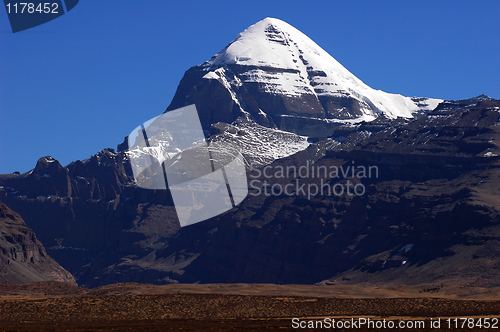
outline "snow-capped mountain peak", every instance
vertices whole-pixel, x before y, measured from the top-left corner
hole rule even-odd
[[[258,83],[264,92],[296,98],[306,95],[318,100],[322,105],[323,111],[313,117],[335,120],[370,121],[382,114],[389,118],[402,117],[411,117],[417,111],[433,110],[443,100],[437,99],[421,99],[417,102],[411,98],[372,89],[351,73],[329,54],[303,33],[287,23],[275,18],[266,18],[248,28],[237,36],[235,40],[203,65],[204,69],[209,72],[203,78],[213,80],[215,70],[222,67],[244,66],[248,69],[238,75],[243,84]],[[357,101],[354,112],[338,100],[351,98]]]
[[[234,41],[223,50],[217,54],[208,62],[211,66],[218,67],[224,64],[235,64],[251,66],[266,66],[284,69],[300,70],[304,68],[303,61],[298,61],[301,56],[306,56],[311,66],[320,69],[324,67],[323,62],[328,61],[328,66],[333,67],[338,71],[348,76],[353,76],[339,63],[325,51],[304,34],[292,26],[285,22],[274,18],[265,18],[238,34]]]

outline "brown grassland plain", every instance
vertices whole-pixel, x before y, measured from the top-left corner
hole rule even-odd
[[[500,315],[500,288],[481,288],[468,285],[427,285],[400,287],[389,287],[338,285],[323,286],[256,284],[183,284],[159,286],[147,284],[115,284],[92,289],[86,289],[62,283],[52,282],[41,282],[24,284],[0,283],[0,331],[226,331],[293,330],[292,318],[308,321],[327,318],[345,320],[361,318],[376,320],[410,321],[425,320],[425,329],[406,329],[414,331],[434,331],[429,322],[441,318],[441,328],[446,329],[445,319],[465,317],[474,318],[476,322],[481,318],[498,319]],[[449,329],[473,331],[500,330],[500,321],[495,329],[476,326],[462,329],[460,321],[458,327]],[[382,331],[391,329],[368,329],[361,329]],[[342,331],[342,329],[324,329]]]

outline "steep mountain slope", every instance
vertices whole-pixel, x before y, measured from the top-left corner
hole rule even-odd
[[[0,282],[22,282],[45,281],[51,280],[76,284],[73,276],[50,257],[47,254],[44,247],[37,239],[33,231],[29,229],[19,215],[0,201]]]
[[[44,243],[51,256],[72,273],[81,285],[94,286],[127,281],[156,283],[203,282],[341,283],[350,281],[415,283],[448,280],[498,286],[500,238],[499,166],[500,102],[486,96],[439,103],[434,99],[404,97],[373,90],[356,78],[299,31],[278,19],[265,19],[243,32],[227,47],[207,62],[187,70],[167,111],[195,103],[209,144],[225,144],[238,147],[248,161],[249,196],[236,208],[204,222],[180,228],[170,191],[141,189],[134,183],[129,157],[142,151],[127,151],[127,140],[115,150],[106,149],[87,159],[63,166],[51,157],[41,157],[33,170],[24,174],[0,175],[0,198],[21,215]],[[169,146],[158,142],[159,151]]]
[[[239,117],[252,120],[262,125],[308,136],[323,137],[330,135],[339,123],[369,121],[381,116],[390,118],[401,117],[411,118],[415,113],[432,110],[442,100],[423,98],[411,98],[372,89],[352,74],[308,37],[290,25],[278,19],[266,18],[242,32],[229,45],[207,62],[189,69],[181,81],[177,91],[167,111],[193,104],[197,106],[202,123],[207,127],[216,122],[230,123]]]
[[[278,19],[266,18],[240,33],[235,40],[208,61],[188,70],[181,81],[174,97],[166,112],[195,104],[203,127],[210,142],[222,142],[236,146],[249,163],[257,167],[291,155],[306,148],[310,142],[329,137],[341,124],[371,121],[379,117],[392,119],[398,117],[409,118],[433,110],[442,99],[411,98],[372,89],[352,74],[308,37],[290,25]],[[148,151],[163,159],[163,155],[170,155],[174,152],[168,140],[149,139],[149,146],[143,149],[135,147],[128,152],[130,156],[139,156]],[[123,149],[129,147],[125,143]]]
[[[305,150],[267,165],[267,169],[247,170],[251,194],[239,207],[215,218],[180,229],[169,192],[136,188],[132,183],[125,153],[106,150],[86,160],[63,167],[49,157],[42,158],[31,174],[2,176],[0,192],[4,201],[19,211],[47,246],[49,253],[74,274],[81,285],[93,286],[126,281],[158,283],[199,282],[347,283],[351,282],[390,283],[456,282],[483,285],[498,285],[500,238],[499,164],[500,104],[498,100],[477,99],[442,103],[436,110],[417,119],[388,119],[340,127],[336,133],[340,135],[308,146]],[[347,171],[338,178],[330,174],[306,178],[292,173],[293,168],[305,167],[312,171],[313,167],[378,167],[372,177],[360,177]],[[296,182],[305,190],[322,182],[331,186],[363,183],[366,192],[360,195],[320,193],[309,195],[297,188]],[[275,195],[269,193],[275,183],[282,187],[292,183],[293,190]],[[66,182],[57,184],[55,173],[47,174],[46,164],[65,175]],[[268,195],[263,190],[263,183],[267,180]],[[276,176],[281,167],[289,171]]]

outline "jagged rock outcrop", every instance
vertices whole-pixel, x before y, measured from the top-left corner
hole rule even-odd
[[[19,215],[0,201],[0,282],[14,282],[53,281],[57,281],[76,284],[73,276],[48,255],[42,244],[37,238],[35,234],[25,223]]]

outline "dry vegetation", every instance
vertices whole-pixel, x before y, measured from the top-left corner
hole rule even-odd
[[[343,318],[360,317],[395,319],[427,319],[439,317],[500,317],[499,289],[483,289],[466,286],[439,286],[427,285],[422,287],[396,288],[387,288],[352,286],[325,286],[240,284],[198,285],[173,285],[159,286],[140,284],[117,284],[89,290],[62,283],[47,282],[26,284],[0,284],[0,331],[103,331],[114,330],[211,331],[279,329],[292,328],[292,317],[307,318],[339,317]]]

